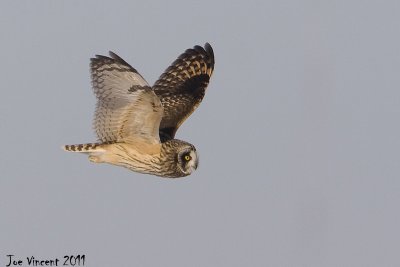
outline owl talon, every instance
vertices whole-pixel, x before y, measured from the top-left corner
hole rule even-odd
[[[100,161],[99,157],[91,155],[91,156],[88,157],[89,161],[93,162],[94,163],[99,163]]]

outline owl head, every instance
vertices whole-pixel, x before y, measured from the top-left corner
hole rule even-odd
[[[184,176],[189,175],[193,172],[193,171],[197,169],[198,165],[198,155],[194,146],[189,144],[186,146],[180,147],[177,154],[177,164],[178,170],[182,172]]]
[[[176,139],[172,139],[162,143],[161,153],[160,154],[161,156],[158,161],[160,166],[157,168],[163,173],[159,176],[166,177],[175,178],[182,177],[190,175],[193,171],[197,169],[198,165],[198,155],[195,147],[191,144],[181,140]]]
[[[163,175],[171,177],[183,177],[191,174],[198,166],[198,155],[195,147],[191,144],[187,142],[180,140],[176,139],[172,139],[162,143],[162,151],[161,155],[165,156],[161,160],[161,162],[170,162],[167,164],[163,164],[166,173]]]

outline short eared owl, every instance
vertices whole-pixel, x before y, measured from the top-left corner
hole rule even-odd
[[[92,86],[97,99],[96,109],[94,119],[94,126],[98,139],[98,143],[92,143],[73,145],[66,145],[62,147],[67,151],[85,153],[89,155],[89,160],[98,163],[107,163],[125,167],[133,171],[165,177],[182,177],[190,174],[198,167],[198,156],[194,146],[186,142],[174,138],[176,131],[180,126],[201,103],[214,68],[214,55],[211,47],[207,42],[204,47],[198,46],[188,49],[171,64],[155,83],[152,88],[134,68],[113,52],[109,52],[110,57],[97,55],[90,63]]]

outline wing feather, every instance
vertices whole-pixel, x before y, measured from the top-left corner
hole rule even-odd
[[[153,90],[160,99],[164,109],[164,113],[160,125],[160,137],[162,141],[173,139],[177,130],[180,126],[193,112],[200,104],[205,94],[205,92],[214,69],[214,54],[211,45],[206,43],[204,47],[199,46],[195,46],[191,49],[188,49],[175,60],[165,71],[155,83],[153,86]]]
[[[110,51],[110,57],[97,55],[96,57],[91,59],[90,67],[91,71],[92,85],[95,94],[98,101],[97,102],[94,120],[94,127],[99,140],[102,142],[116,142],[127,141],[139,138],[150,143],[159,143],[159,127],[163,112],[163,110],[160,100],[145,80],[135,69],[114,53]]]

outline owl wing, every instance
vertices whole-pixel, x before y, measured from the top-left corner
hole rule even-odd
[[[204,47],[196,46],[192,49],[188,49],[182,54],[171,64],[154,84],[153,89],[156,94],[160,99],[164,109],[164,113],[160,126],[160,137],[162,141],[173,139],[177,130],[180,126],[193,112],[199,105],[204,97],[206,88],[208,84],[214,68],[214,55],[213,50],[210,44],[206,43]]]
[[[143,140],[149,143],[159,143],[159,127],[163,112],[163,108],[159,99],[151,88],[141,75],[132,67],[116,54],[110,51],[110,57],[96,55],[96,57],[91,59],[90,65],[92,82],[93,89],[97,99],[97,103],[94,120],[94,128],[100,142],[114,142],[134,140]]]

